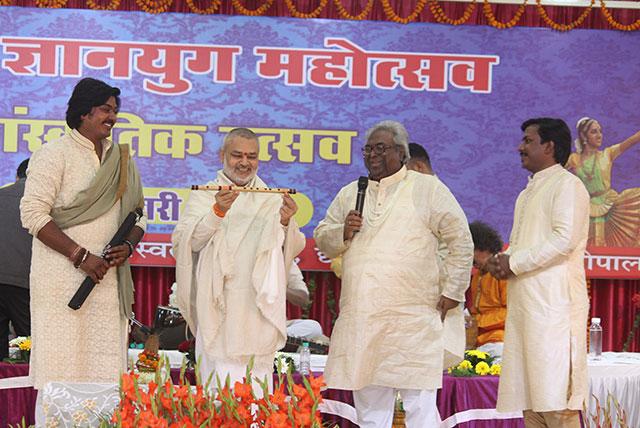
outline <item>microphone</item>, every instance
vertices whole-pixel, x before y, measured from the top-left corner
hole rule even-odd
[[[129,213],[109,243],[103,250],[101,257],[105,256],[108,249],[114,246],[122,244],[129,233],[142,215],[142,208],[136,208],[136,210]],[[78,310],[85,301],[96,285],[90,276],[87,276],[78,289],[68,304],[71,309]]]
[[[364,176],[360,176],[358,180],[358,190],[357,194],[355,210],[362,216],[366,191],[368,184],[368,178]]]

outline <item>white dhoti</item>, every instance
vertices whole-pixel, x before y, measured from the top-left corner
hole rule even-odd
[[[396,395],[400,394],[405,412],[405,424],[407,428],[434,428],[439,426],[441,422],[440,416],[436,404],[437,390],[398,389],[373,385],[353,392],[354,399],[358,420],[358,425],[362,428],[388,428],[392,426]]]

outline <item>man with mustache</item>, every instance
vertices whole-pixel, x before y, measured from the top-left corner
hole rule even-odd
[[[563,168],[571,152],[571,137],[569,128],[561,119],[538,118],[525,121],[521,126],[523,137],[518,149],[523,167],[532,173],[526,187],[520,194],[515,204],[514,220],[508,250],[489,259],[485,266],[497,279],[508,279],[508,300],[504,342],[503,365],[498,394],[497,409],[502,412],[524,411],[526,427],[580,427],[579,415],[588,394],[586,348],[586,327],[589,306],[583,259],[589,230],[589,195],[581,180]]]
[[[68,102],[66,121],[71,131],[58,140],[47,144],[34,153],[29,163],[24,195],[21,201],[21,218],[23,226],[37,239],[33,240],[30,279],[33,348],[31,354],[30,375],[37,390],[50,381],[117,383],[121,372],[126,370],[128,333],[127,318],[132,311],[133,289],[129,267],[126,261],[143,235],[146,222],[144,218],[129,233],[124,244],[110,248],[104,258],[99,255],[111,239],[128,213],[143,205],[142,186],[135,163],[129,156],[129,147],[111,142],[109,138],[120,108],[120,90],[96,79],[84,78],[77,83]],[[98,283],[81,308],[73,311],[67,304],[87,275]]]
[[[211,375],[219,377],[222,383],[229,374],[232,384],[243,379],[249,360],[254,357],[253,375],[271,382],[275,352],[284,346],[286,339],[286,312],[285,303],[288,272],[295,256],[304,248],[305,239],[293,218],[298,206],[289,195],[222,190],[217,192],[192,191],[172,238],[176,260],[177,304],[196,336],[196,356],[201,359],[200,371],[203,379]],[[258,165],[258,138],[250,129],[236,128],[225,137],[219,155],[224,167],[210,184],[255,187],[268,187],[257,175]]]
[[[353,391],[359,427],[391,427],[396,393],[402,396],[408,428],[440,426],[440,419],[436,406],[436,390],[442,386],[443,356],[443,322],[448,312],[463,302],[473,258],[473,246],[466,217],[450,191],[436,177],[407,170],[406,163],[409,158],[408,135],[403,125],[394,121],[384,121],[375,125],[366,133],[366,144],[362,149],[365,165],[370,175],[362,214],[354,210],[358,182],[352,182],[340,190],[314,233],[318,248],[330,258],[343,257],[342,286],[339,317],[333,330],[325,377],[329,387]],[[442,263],[448,275],[441,289],[438,256],[439,240],[449,248]]]

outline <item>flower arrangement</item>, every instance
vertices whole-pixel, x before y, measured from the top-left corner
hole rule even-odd
[[[640,293],[635,293],[631,300],[633,304],[636,309],[636,313],[633,324],[624,343],[623,348],[623,352],[627,352],[634,338],[636,332],[640,326]]]
[[[7,359],[12,362],[23,363],[28,363],[30,359],[31,343],[31,338],[29,337],[19,336],[9,341],[9,349],[17,349],[18,357],[14,357]],[[10,356],[13,354],[10,352]]]
[[[480,376],[491,375],[499,376],[501,372],[501,365],[494,362],[495,357],[485,352],[477,350],[467,350],[465,353],[465,359],[456,366],[448,368],[448,373],[454,376],[460,377],[464,377],[480,375]]]
[[[174,385],[169,377],[163,381],[158,371],[155,380],[148,384],[148,388],[140,385],[137,374],[129,373],[122,376],[120,386],[120,403],[110,419],[102,422],[101,427],[152,427],[215,427],[238,428],[242,427],[297,428],[319,428],[323,425],[317,405],[322,401],[320,390],[324,385],[323,378],[310,376],[303,379],[303,385],[295,384],[290,373],[286,375],[286,384],[283,375],[279,375],[272,394],[268,393],[267,382],[254,379],[263,392],[263,398],[257,398],[251,381],[251,362],[242,383],[237,382],[231,387],[228,376],[223,387],[220,380],[216,377],[216,394],[210,392],[211,378],[203,386],[196,369],[197,383],[193,388],[184,378],[185,366],[183,366],[179,385]],[[160,364],[167,364],[166,360]]]

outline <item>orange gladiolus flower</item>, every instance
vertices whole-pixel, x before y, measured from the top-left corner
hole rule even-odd
[[[237,410],[239,416],[246,422],[250,422],[253,420],[252,415],[250,409],[244,406],[240,405],[236,410]]]
[[[314,394],[316,398],[317,398],[321,397],[320,392],[322,387],[326,386],[323,376],[315,377],[314,378],[312,373],[308,378],[309,383]]]
[[[287,395],[284,392],[284,385],[280,385],[277,390],[276,389],[270,398],[271,403],[277,406],[281,410],[286,409],[286,399]]]
[[[300,385],[294,384],[293,387],[293,393],[295,397],[296,397],[298,401],[298,405],[304,408],[311,408],[314,403],[314,399],[309,394],[305,387]]]
[[[312,416],[310,411],[306,410],[299,411],[293,410],[293,414],[296,427],[305,428],[311,427],[312,420]]]
[[[240,398],[244,402],[253,401],[252,386],[245,383],[235,382],[234,389],[234,393],[237,398]]]
[[[133,374],[123,374],[122,379],[122,391],[127,399],[130,400],[135,401],[136,399],[134,380],[138,376]]]
[[[287,414],[279,412],[273,412],[267,419],[265,424],[265,428],[290,428],[291,424],[288,418]]]

